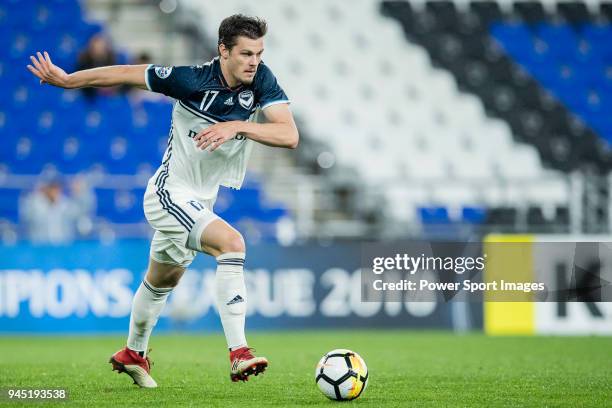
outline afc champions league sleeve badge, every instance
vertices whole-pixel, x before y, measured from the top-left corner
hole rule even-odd
[[[164,79],[168,77],[171,73],[173,69],[173,67],[159,66],[161,67],[155,67],[155,72],[158,77],[162,79]]]
[[[246,90],[241,92],[238,96],[239,104],[245,109],[251,109],[253,105],[254,101],[254,95],[253,91],[249,90]]]

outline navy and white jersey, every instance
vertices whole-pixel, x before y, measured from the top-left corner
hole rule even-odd
[[[202,65],[170,67],[151,65],[145,70],[145,79],[148,90],[161,93],[176,99],[172,115],[172,122],[168,146],[161,165],[151,181],[160,187],[176,186],[191,189],[202,199],[213,199],[216,195],[220,185],[239,189],[243,181],[253,141],[239,134],[227,141],[213,152],[198,149],[193,139],[198,132],[214,123],[237,120],[244,121],[257,119],[255,113],[272,105],[282,103],[288,104],[289,100],[270,69],[261,62],[252,83],[234,88],[228,87],[221,72],[220,62],[218,57]]]

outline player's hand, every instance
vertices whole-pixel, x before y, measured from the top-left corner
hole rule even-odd
[[[194,138],[196,145],[199,149],[204,150],[210,146],[210,150],[211,152],[217,149],[217,148],[228,140],[232,139],[238,132],[238,122],[234,121],[227,122],[220,122],[212,125],[198,133]]]
[[[68,88],[68,82],[69,76],[65,71],[53,64],[47,52],[45,50],[44,56],[38,51],[36,57],[30,56],[33,65],[27,65],[28,70],[40,79],[40,84],[48,83],[48,84],[64,88]]]

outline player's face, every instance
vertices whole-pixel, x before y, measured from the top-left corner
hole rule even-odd
[[[263,53],[263,37],[255,40],[243,36],[238,37],[236,45],[229,52],[226,48],[226,58],[228,70],[235,80],[240,83],[247,85],[252,83]]]

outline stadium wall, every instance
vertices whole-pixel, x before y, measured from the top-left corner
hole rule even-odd
[[[478,300],[445,302],[441,299],[429,301],[379,302],[362,302],[360,269],[362,242],[348,242],[325,246],[314,244],[299,246],[256,245],[249,248],[246,276],[249,296],[248,329],[363,328],[399,328],[465,330],[482,330],[491,335],[612,334],[612,302],[483,302]],[[140,283],[147,265],[149,242],[145,240],[124,240],[107,245],[97,242],[80,242],[65,247],[37,246],[27,243],[0,247],[3,264],[0,270],[0,333],[83,333],[124,332],[128,326],[132,296]],[[495,235],[486,238],[483,249],[489,258],[484,279],[490,280],[494,274],[521,273],[526,280],[537,280],[538,276],[557,276],[562,265],[569,279],[574,268],[592,263],[590,257],[595,257],[603,276],[607,277],[612,266],[612,256],[601,236]],[[157,331],[221,331],[214,301],[215,263],[211,257],[198,256],[174,291],[157,327]],[[495,254],[498,242],[523,242],[522,255],[505,259]],[[579,241],[600,244],[599,251],[580,251],[586,258],[580,260],[564,246]]]
[[[247,284],[249,296],[248,329],[342,328],[380,328],[384,327],[465,330],[482,328],[482,304],[425,302],[361,302],[359,263],[360,242],[329,246],[311,245],[288,247],[261,245],[250,247],[247,256]],[[123,332],[127,330],[132,297],[145,272],[150,243],[145,240],[125,240],[107,246],[96,242],[79,242],[67,247],[35,246],[27,243],[0,247],[0,256],[4,263],[0,271],[0,333],[72,333]],[[156,330],[221,331],[214,303],[214,260],[210,257],[198,256],[174,291]]]

